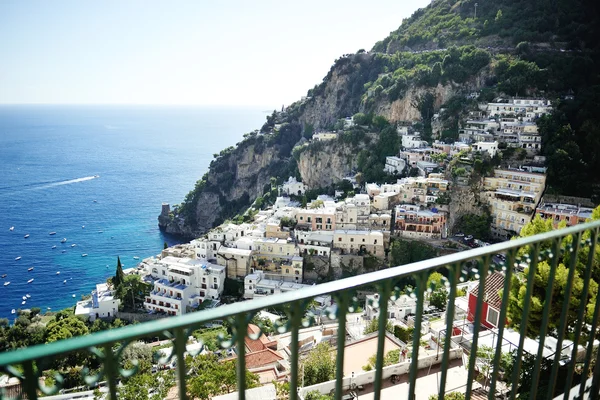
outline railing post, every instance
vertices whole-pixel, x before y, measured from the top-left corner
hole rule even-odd
[[[380,287],[381,291],[379,294],[379,304],[378,337],[376,359],[376,366],[374,388],[374,400],[380,400],[381,394],[384,359],[385,331],[386,331],[388,303],[392,287],[392,283],[390,279],[381,283]]]
[[[413,332],[413,348],[411,356],[411,361],[409,377],[409,389],[408,400],[416,400],[416,383],[418,371],[418,367],[419,359],[418,359],[421,335],[422,316],[424,308],[424,294],[427,289],[426,285],[428,277],[428,272],[421,272],[416,277],[417,307],[415,318],[415,328]]]
[[[245,400],[246,381],[245,352],[245,338],[247,334],[247,323],[245,314],[238,314],[234,317],[235,335],[235,342],[237,350],[237,385],[239,400]]]
[[[344,365],[345,343],[346,331],[346,316],[349,305],[349,291],[343,291],[336,297],[337,303],[338,333],[337,338],[336,376],[335,393],[335,400],[341,400],[343,391],[343,385],[344,373],[343,369]]]
[[[491,400],[495,400],[495,395],[497,379],[498,374],[497,373],[502,354],[502,348],[503,336],[506,323],[507,307],[501,307],[499,318],[498,335],[494,358],[494,372],[492,375],[488,397]],[[512,249],[507,254],[505,265],[505,273],[502,300],[502,304],[508,304],[510,294],[512,274],[516,257],[516,250]]]
[[[580,301],[575,330],[575,334],[573,340],[573,349],[571,355],[571,361],[569,365],[565,389],[564,399],[567,400],[569,396],[576,364],[580,337],[588,301],[589,283],[591,278],[592,268],[594,261],[594,251],[596,234],[593,234],[593,244],[589,251],[587,264],[583,281],[583,288],[580,297]],[[580,385],[585,387],[585,378],[583,378]],[[592,342],[595,335],[592,332]],[[576,257],[577,253],[573,256]]]
[[[482,259],[482,264],[478,270],[479,278],[479,284],[477,298],[477,303],[474,321],[474,327],[473,338],[470,350],[468,370],[467,384],[465,398],[467,400],[471,399],[472,384],[475,377],[473,376],[477,354],[477,348],[481,322],[486,280],[488,273],[490,260],[491,256],[487,255]]]
[[[581,231],[572,236],[572,250],[566,287],[565,287],[563,307],[561,311],[560,324],[557,333],[558,333],[556,350],[551,375],[549,385],[549,390],[547,396],[547,400],[552,400],[555,388],[562,351],[562,347],[563,339],[567,322],[571,293],[574,279],[577,260],[577,255],[580,243],[581,235]],[[568,247],[565,251],[569,251]],[[568,390],[566,386],[564,390]]]
[[[27,395],[27,400],[37,400],[38,377],[36,375],[34,371],[33,361],[28,361],[23,363],[24,373],[25,378],[23,382],[25,387],[24,386],[24,390]]]
[[[290,362],[291,366],[290,387],[290,400],[296,400],[298,396],[298,378],[299,348],[299,330],[302,319],[302,308],[299,302],[295,302],[291,304],[289,318],[290,316],[291,332],[291,344],[290,342],[291,357]]]
[[[540,331],[538,351],[536,359],[539,361],[535,363],[532,379],[532,385],[530,393],[530,398],[535,399],[537,395],[540,370],[544,359],[543,355],[544,345],[548,329],[549,321],[549,314],[552,303],[553,291],[554,282],[559,259],[561,242],[560,237],[554,240],[551,252],[552,258],[548,281],[546,287],[546,297],[544,300],[544,305],[542,317],[542,323]]]
[[[108,381],[110,400],[117,400],[117,377],[119,374],[119,370],[118,359],[115,358],[112,349],[112,343],[108,343],[103,346],[104,356],[104,361],[103,359],[105,375]]]
[[[529,318],[529,312],[533,287],[539,256],[540,243],[538,242],[530,248],[529,259],[529,265],[523,314],[520,324],[520,331],[519,342],[517,350],[516,364],[513,371],[512,382],[511,399],[515,399],[519,380],[522,361],[524,344],[527,331],[527,325]],[[542,360],[538,360],[540,363]]]
[[[455,301],[457,293],[457,288],[458,278],[460,274],[460,263],[450,266],[449,269],[449,274],[450,294],[448,304],[446,311],[446,329],[443,348],[441,373],[440,384],[438,390],[438,400],[444,400],[445,392],[445,388],[447,377],[447,372],[449,361],[450,344],[453,331],[453,326],[455,310]],[[438,339],[437,345],[439,349],[440,344]]]
[[[175,330],[175,334],[174,351],[176,352],[177,362],[177,377],[179,396],[179,400],[187,400],[186,385],[186,367],[185,363],[184,354],[186,350],[186,346],[187,338],[182,327]]]

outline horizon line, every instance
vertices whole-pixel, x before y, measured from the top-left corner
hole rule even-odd
[[[125,106],[170,107],[243,107],[264,108],[270,110],[273,106],[272,105],[256,104],[222,104],[200,103],[32,103],[4,103],[0,102],[0,107],[5,106],[116,106],[120,107]],[[280,108],[275,106],[274,110],[278,110]]]

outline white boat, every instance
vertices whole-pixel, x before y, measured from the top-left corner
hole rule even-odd
[[[4,286],[8,286],[10,283],[10,281],[8,281],[4,283]]]
[[[27,234],[25,235],[24,236],[25,240],[26,239],[30,237],[30,236],[31,235]]]
[[[65,238],[64,237],[61,241],[61,243],[63,243],[67,242],[67,239]]]
[[[9,231],[14,231],[14,226],[11,226],[9,229]]]
[[[139,256],[134,256],[133,259],[135,260],[139,260]]]
[[[16,261],[22,260],[20,259],[23,257],[19,256],[15,258],[15,262]]]
[[[94,178],[98,178],[101,176],[98,175],[94,175]]]
[[[82,225],[82,229],[86,228],[85,227],[85,225]]]
[[[34,268],[35,267],[32,267],[28,268],[28,271],[32,271]]]
[[[75,247],[76,245],[77,244],[72,244],[71,247]]]
[[[26,303],[26,301],[22,301],[22,303],[20,304],[25,305]]]
[[[74,294],[71,296],[74,298],[77,296]]]
[[[66,250],[62,250],[62,253],[66,253]]]
[[[26,296],[28,299],[32,297],[31,296],[30,294],[26,294]]]
[[[94,203],[97,203],[97,200],[93,200]]]
[[[65,280],[64,279],[63,284],[66,284],[67,282],[67,280]]]
[[[50,232],[49,235],[54,235],[57,233],[55,232]]]
[[[56,249],[56,245],[55,245],[51,247],[53,248],[51,249]]]
[[[57,270],[56,275],[60,275],[60,271],[58,271]]]
[[[30,278],[27,282],[28,284],[34,281],[33,277],[31,280]]]
[[[22,296],[23,301],[24,300],[27,300],[27,297],[26,296]]]
[[[8,274],[3,274],[2,273],[1,278],[5,278],[7,275]]]
[[[14,310],[13,308],[11,311],[11,314],[15,314],[16,312],[15,308]]]
[[[87,253],[84,253],[80,256],[85,257],[89,256],[88,255]]]

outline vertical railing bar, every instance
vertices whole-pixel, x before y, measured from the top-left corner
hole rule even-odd
[[[411,361],[409,377],[409,393],[408,400],[416,400],[416,383],[418,371],[419,358],[419,351],[421,335],[421,328],[424,305],[424,294],[427,289],[426,285],[428,277],[427,272],[424,272],[417,275],[416,280],[417,286],[416,284],[417,308],[415,318],[415,327],[413,331],[413,348],[411,356]]]
[[[186,345],[187,339],[184,332],[183,328],[176,328],[175,331],[174,349],[177,361],[177,378],[179,397],[180,400],[187,400],[186,387],[186,367],[185,363],[184,354],[186,350]]]
[[[557,378],[558,370],[562,353],[562,348],[563,338],[566,326],[572,288],[575,274],[576,262],[576,258],[578,251],[581,237],[581,233],[577,232],[572,238],[573,255],[571,256],[567,281],[564,294],[565,299],[563,303],[558,331],[557,334],[557,343],[551,375],[549,383],[549,390],[547,396],[547,400],[552,400]],[[568,252],[568,248],[564,250]]]
[[[480,330],[483,309],[485,285],[486,279],[488,275],[490,256],[487,255],[482,258],[483,264],[479,270],[479,286],[478,290],[476,311],[474,321],[474,327],[473,338],[470,350],[466,393],[465,394],[465,400],[470,400],[473,381],[475,377],[473,376],[477,354],[478,337]]]
[[[238,314],[234,317],[234,321],[236,328],[236,336],[237,358],[237,378],[238,400],[245,400],[246,381],[245,376],[246,376],[245,357],[245,338],[247,334],[247,329],[246,316],[243,314]]]
[[[336,368],[335,399],[342,400],[344,372],[343,370],[344,364],[344,356],[346,332],[346,316],[348,309],[348,292],[342,292],[337,299],[338,303],[337,310],[338,324],[337,345]]]
[[[38,380],[36,375],[34,371],[33,361],[30,360],[23,363],[24,373],[24,378],[25,378],[23,382],[25,386],[25,391],[27,395],[27,400],[37,400],[38,396],[37,397]]]
[[[544,305],[542,317],[542,323],[540,331],[538,350],[536,360],[539,360],[535,364],[532,379],[532,385],[530,393],[531,398],[535,399],[537,395],[539,379],[542,364],[545,360],[543,357],[544,345],[549,323],[549,315],[552,302],[554,282],[559,259],[561,242],[560,237],[554,240],[552,248],[552,261],[550,267],[549,277],[546,287],[546,297],[544,301]]]
[[[588,254],[588,260],[585,272],[585,276],[583,282],[583,286],[580,298],[580,302],[575,329],[575,334],[573,338],[573,349],[571,355],[571,361],[569,365],[566,383],[566,389],[563,399],[568,400],[575,370],[575,366],[578,352],[579,342],[581,334],[581,331],[584,321],[589,289],[589,282],[591,278],[591,272],[594,259],[594,253],[591,248]],[[581,386],[585,386],[585,379],[581,381]],[[573,257],[577,257],[576,253]]]
[[[290,400],[296,400],[298,396],[298,375],[299,353],[299,330],[303,316],[302,313],[302,308],[299,302],[294,302],[291,306],[290,325],[291,323],[291,342],[290,346],[291,354],[291,367],[290,390]]]
[[[600,396],[600,349],[598,349],[597,354],[594,371],[593,373],[592,384],[589,392],[591,400],[597,400]]]
[[[449,277],[450,291],[449,302],[446,311],[446,327],[443,350],[440,384],[438,390],[439,394],[438,396],[439,400],[443,400],[444,398],[450,352],[450,344],[453,331],[453,326],[455,310],[455,302],[457,291],[458,277],[460,273],[460,263],[459,263],[449,267]],[[439,336],[437,346],[440,347]]]
[[[584,367],[581,375],[583,380],[582,384],[580,386],[579,395],[582,399],[585,391],[585,381],[587,380],[587,376],[593,354],[594,342],[598,325],[598,320],[600,317],[600,295],[596,294],[596,303],[594,309],[594,314],[592,318],[591,330],[590,331],[591,333],[588,346],[587,345],[586,351]],[[591,237],[592,243],[590,247],[590,254],[593,263],[594,256],[598,238],[598,228],[591,231],[592,239]]]
[[[507,305],[509,301],[513,269],[516,258],[516,249],[513,249],[508,252],[506,259],[506,269],[505,273],[502,300],[502,305],[499,316],[498,336],[497,341],[494,358],[494,362],[497,368],[501,358],[503,337],[506,323]],[[488,397],[490,400],[494,400],[497,380],[497,371],[496,369],[492,375]]]
[[[376,358],[376,366],[374,388],[374,400],[380,400],[381,396],[383,368],[384,362],[384,354],[385,336],[387,321],[388,302],[390,297],[390,293],[392,289],[392,284],[391,280],[381,283],[381,292],[379,296],[379,305],[378,338]]]
[[[515,390],[518,386],[522,361],[524,345],[527,332],[527,326],[529,318],[529,312],[531,301],[533,286],[539,258],[540,242],[538,242],[530,247],[529,258],[529,265],[526,289],[525,300],[522,314],[522,319],[520,323],[520,332],[519,341],[517,349],[517,354],[513,371],[511,388],[512,387],[510,399],[513,400],[516,398],[517,390]]]
[[[104,369],[108,383],[109,388],[110,400],[117,400],[117,387],[116,383],[118,374],[118,367],[117,362],[119,361],[115,359],[112,349],[112,343],[108,343],[103,346],[104,352]]]

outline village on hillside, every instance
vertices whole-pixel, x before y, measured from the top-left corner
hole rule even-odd
[[[323,282],[397,265],[394,249],[400,243],[418,243],[433,250],[432,256],[484,246],[516,236],[536,216],[569,226],[584,222],[591,217],[593,205],[582,199],[545,195],[546,172],[536,120],[553,110],[547,99],[514,98],[482,104],[459,129],[459,141],[448,143],[436,140],[430,146],[410,124],[401,124],[396,128],[402,144],[398,155],[387,157],[384,169],[389,176],[389,183],[358,182],[354,176],[346,177],[348,189],[307,199],[308,188],[292,176],[276,188],[278,195],[271,207],[250,207],[245,223],[226,222],[191,242],[170,247],[124,272],[137,275],[152,288],[136,312],[151,318],[180,315],[229,303],[294,291]],[[328,318],[325,310],[335,304],[331,296],[317,298],[309,311],[318,317],[313,326],[300,330],[300,358],[306,357],[324,341],[333,347],[345,345],[344,376],[352,377],[354,386],[359,389],[373,381],[373,357],[377,348],[378,292],[357,292],[361,307],[347,316],[345,344],[337,343],[338,322]],[[504,274],[497,272],[486,279],[484,309],[481,321],[474,321],[479,282],[471,281],[460,284],[456,301],[450,359],[456,360],[469,351],[475,322],[481,324],[478,342],[494,347],[500,312],[499,290],[503,287]],[[250,324],[248,333],[259,335],[259,340],[246,339],[246,367],[258,375],[263,386],[257,396],[266,400],[274,391],[273,382],[286,382],[290,373],[290,333],[261,333],[259,326]],[[398,376],[408,372],[417,299],[404,294],[389,303],[387,317],[391,325],[386,335],[385,353],[394,352]],[[440,363],[438,343],[443,343],[446,325],[447,288],[435,277],[436,290],[427,295],[421,330],[419,362],[430,367]],[[108,284],[99,284],[90,299],[77,303],[76,314],[92,319],[118,316],[120,303]],[[458,203],[475,203],[488,214],[478,214],[489,227],[489,237],[479,237],[461,228],[469,225],[457,222],[469,211],[451,206],[458,195]],[[504,335],[506,353],[516,347],[520,339],[518,332],[507,329]],[[302,389],[304,394],[314,390],[329,394],[333,382],[322,382]],[[325,141],[335,139],[337,132],[318,132],[310,140]],[[462,368],[452,375],[456,385],[464,384],[467,372]],[[286,316],[262,311],[260,317],[273,323]],[[535,353],[538,347],[535,339],[525,338],[525,348]],[[235,353],[218,352],[220,359],[230,359]],[[163,215],[171,213],[169,204],[163,204]],[[562,352],[570,358],[572,349],[567,346]],[[346,118],[345,126],[353,126],[353,118]],[[500,158],[499,153],[512,154],[514,158]],[[502,262],[505,256],[498,254],[493,261]],[[253,398],[250,389],[245,397]],[[437,394],[434,383],[431,394]]]

